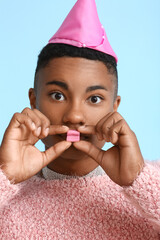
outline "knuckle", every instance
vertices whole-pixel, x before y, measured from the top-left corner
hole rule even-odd
[[[110,131],[110,127],[104,124],[102,127],[102,131],[106,133]]]
[[[24,108],[25,109],[21,112],[23,113],[27,113],[27,112],[32,110],[28,107]]]
[[[48,127],[50,125],[50,121],[46,118],[45,118],[41,120],[43,126]]]
[[[122,118],[122,117],[118,112],[114,112],[113,114],[114,116]]]
[[[38,116],[42,114],[43,113],[39,112],[41,111],[35,108],[32,110],[37,116],[38,114]]]
[[[119,122],[123,125],[126,124],[126,121],[123,119],[122,118]]]
[[[15,114],[14,112],[13,119],[17,119],[17,117],[21,114],[17,112]]]
[[[112,116],[114,122],[120,121],[123,120],[125,121],[121,115],[117,112],[114,112]]]
[[[41,112],[37,109],[35,107],[32,111],[35,113]]]
[[[40,127],[42,124],[39,118],[36,118],[34,121],[35,125],[38,127]]]
[[[24,118],[24,122],[26,123],[30,123],[31,121],[30,117],[27,115],[25,115]]]

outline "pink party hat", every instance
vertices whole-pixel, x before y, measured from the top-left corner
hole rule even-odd
[[[118,59],[109,42],[107,36],[103,27],[101,23],[100,22],[97,11],[95,0],[78,0],[64,21],[59,29],[55,34],[49,41],[49,43],[62,43],[67,44],[78,47],[85,47],[93,49],[98,51],[103,52],[112,56],[115,58],[115,59],[117,63]]]

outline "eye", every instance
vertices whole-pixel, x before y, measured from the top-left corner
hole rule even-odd
[[[61,101],[65,100],[65,99],[64,95],[60,92],[54,92],[49,95],[53,98],[51,99],[53,99],[57,101]]]
[[[94,104],[96,104],[100,103],[103,99],[102,97],[94,95],[93,97],[92,95],[89,99],[90,102]]]

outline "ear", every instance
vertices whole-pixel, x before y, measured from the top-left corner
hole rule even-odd
[[[121,101],[121,97],[119,96],[117,96],[113,106],[114,112],[117,112],[119,106]]]
[[[30,105],[32,109],[36,108],[36,97],[35,90],[32,88],[30,88],[28,93],[30,102]]]

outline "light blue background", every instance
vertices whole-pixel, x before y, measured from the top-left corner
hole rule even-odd
[[[147,159],[154,160],[160,158],[160,124],[160,65],[159,61],[160,51],[160,0],[136,0],[132,1],[124,0],[97,0],[96,2],[100,19],[106,30],[109,40],[119,59],[118,65],[119,77],[119,94],[122,98],[121,105],[119,111],[126,120],[132,129],[137,135],[143,156]],[[52,0],[41,1],[39,0],[29,0],[25,1],[19,0],[0,0],[0,99],[0,141],[4,132],[14,112],[20,112],[24,107],[29,106],[28,95],[28,89],[33,86],[34,71],[36,66],[37,56],[42,48],[57,30],[64,19],[76,1],[74,0],[60,1]],[[43,150],[42,144],[38,144],[38,147]]]

